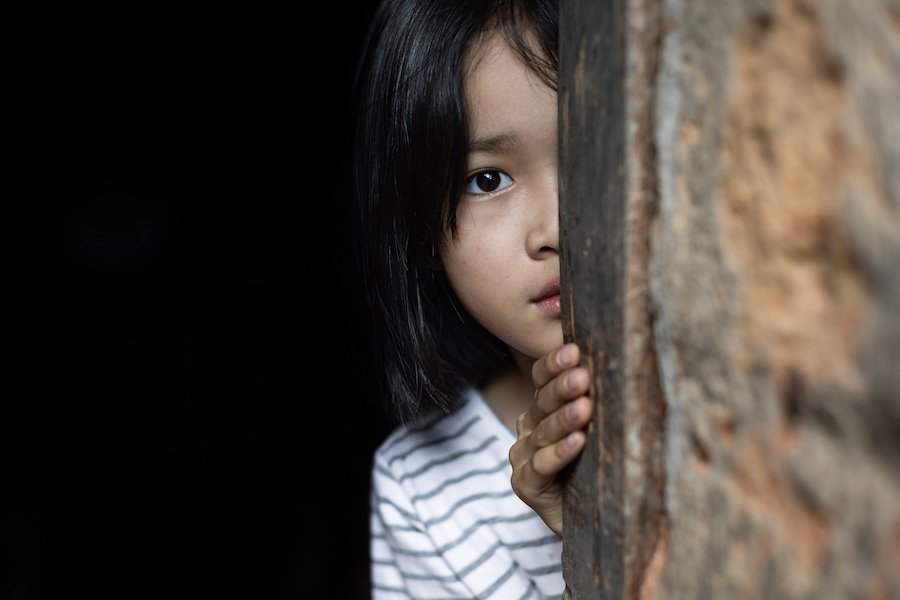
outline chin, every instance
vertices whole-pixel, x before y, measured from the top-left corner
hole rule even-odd
[[[539,359],[562,346],[564,342],[561,330],[558,335],[549,335],[543,338],[537,343],[532,343],[516,347],[510,346],[513,353],[521,355],[521,357],[533,360]]]

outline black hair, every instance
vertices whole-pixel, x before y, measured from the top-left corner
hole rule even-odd
[[[457,407],[466,386],[480,385],[501,369],[515,367],[507,347],[472,318],[457,299],[437,261],[448,234],[456,236],[456,213],[467,169],[468,127],[464,83],[466,61],[489,33],[499,32],[527,66],[555,90],[558,66],[558,9],[556,0],[383,0],[376,10],[357,67],[355,94],[358,110],[354,140],[353,185],[354,194],[353,237],[356,262],[368,313],[373,356],[380,364],[378,390],[396,421],[409,422],[437,411],[450,412]]]

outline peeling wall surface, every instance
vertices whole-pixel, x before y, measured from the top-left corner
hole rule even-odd
[[[900,598],[900,2],[893,0],[663,0],[653,125],[657,206],[649,248],[650,311],[653,315],[653,341],[665,405],[665,509],[668,535],[664,572],[643,594],[652,598]]]

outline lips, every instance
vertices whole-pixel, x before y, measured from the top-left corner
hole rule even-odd
[[[560,277],[555,277],[549,281],[531,301],[543,312],[554,314],[559,314],[561,309],[560,296]]]
[[[539,302],[553,296],[558,296],[560,293],[560,277],[555,277],[548,282],[535,297],[530,300],[533,302]]]

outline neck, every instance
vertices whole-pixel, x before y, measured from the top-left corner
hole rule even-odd
[[[531,370],[534,360],[516,353],[515,357],[518,369],[501,372],[489,380],[482,390],[486,402],[499,418],[512,432],[516,434],[516,421],[520,414],[528,409],[534,397],[534,388],[531,378]]]

